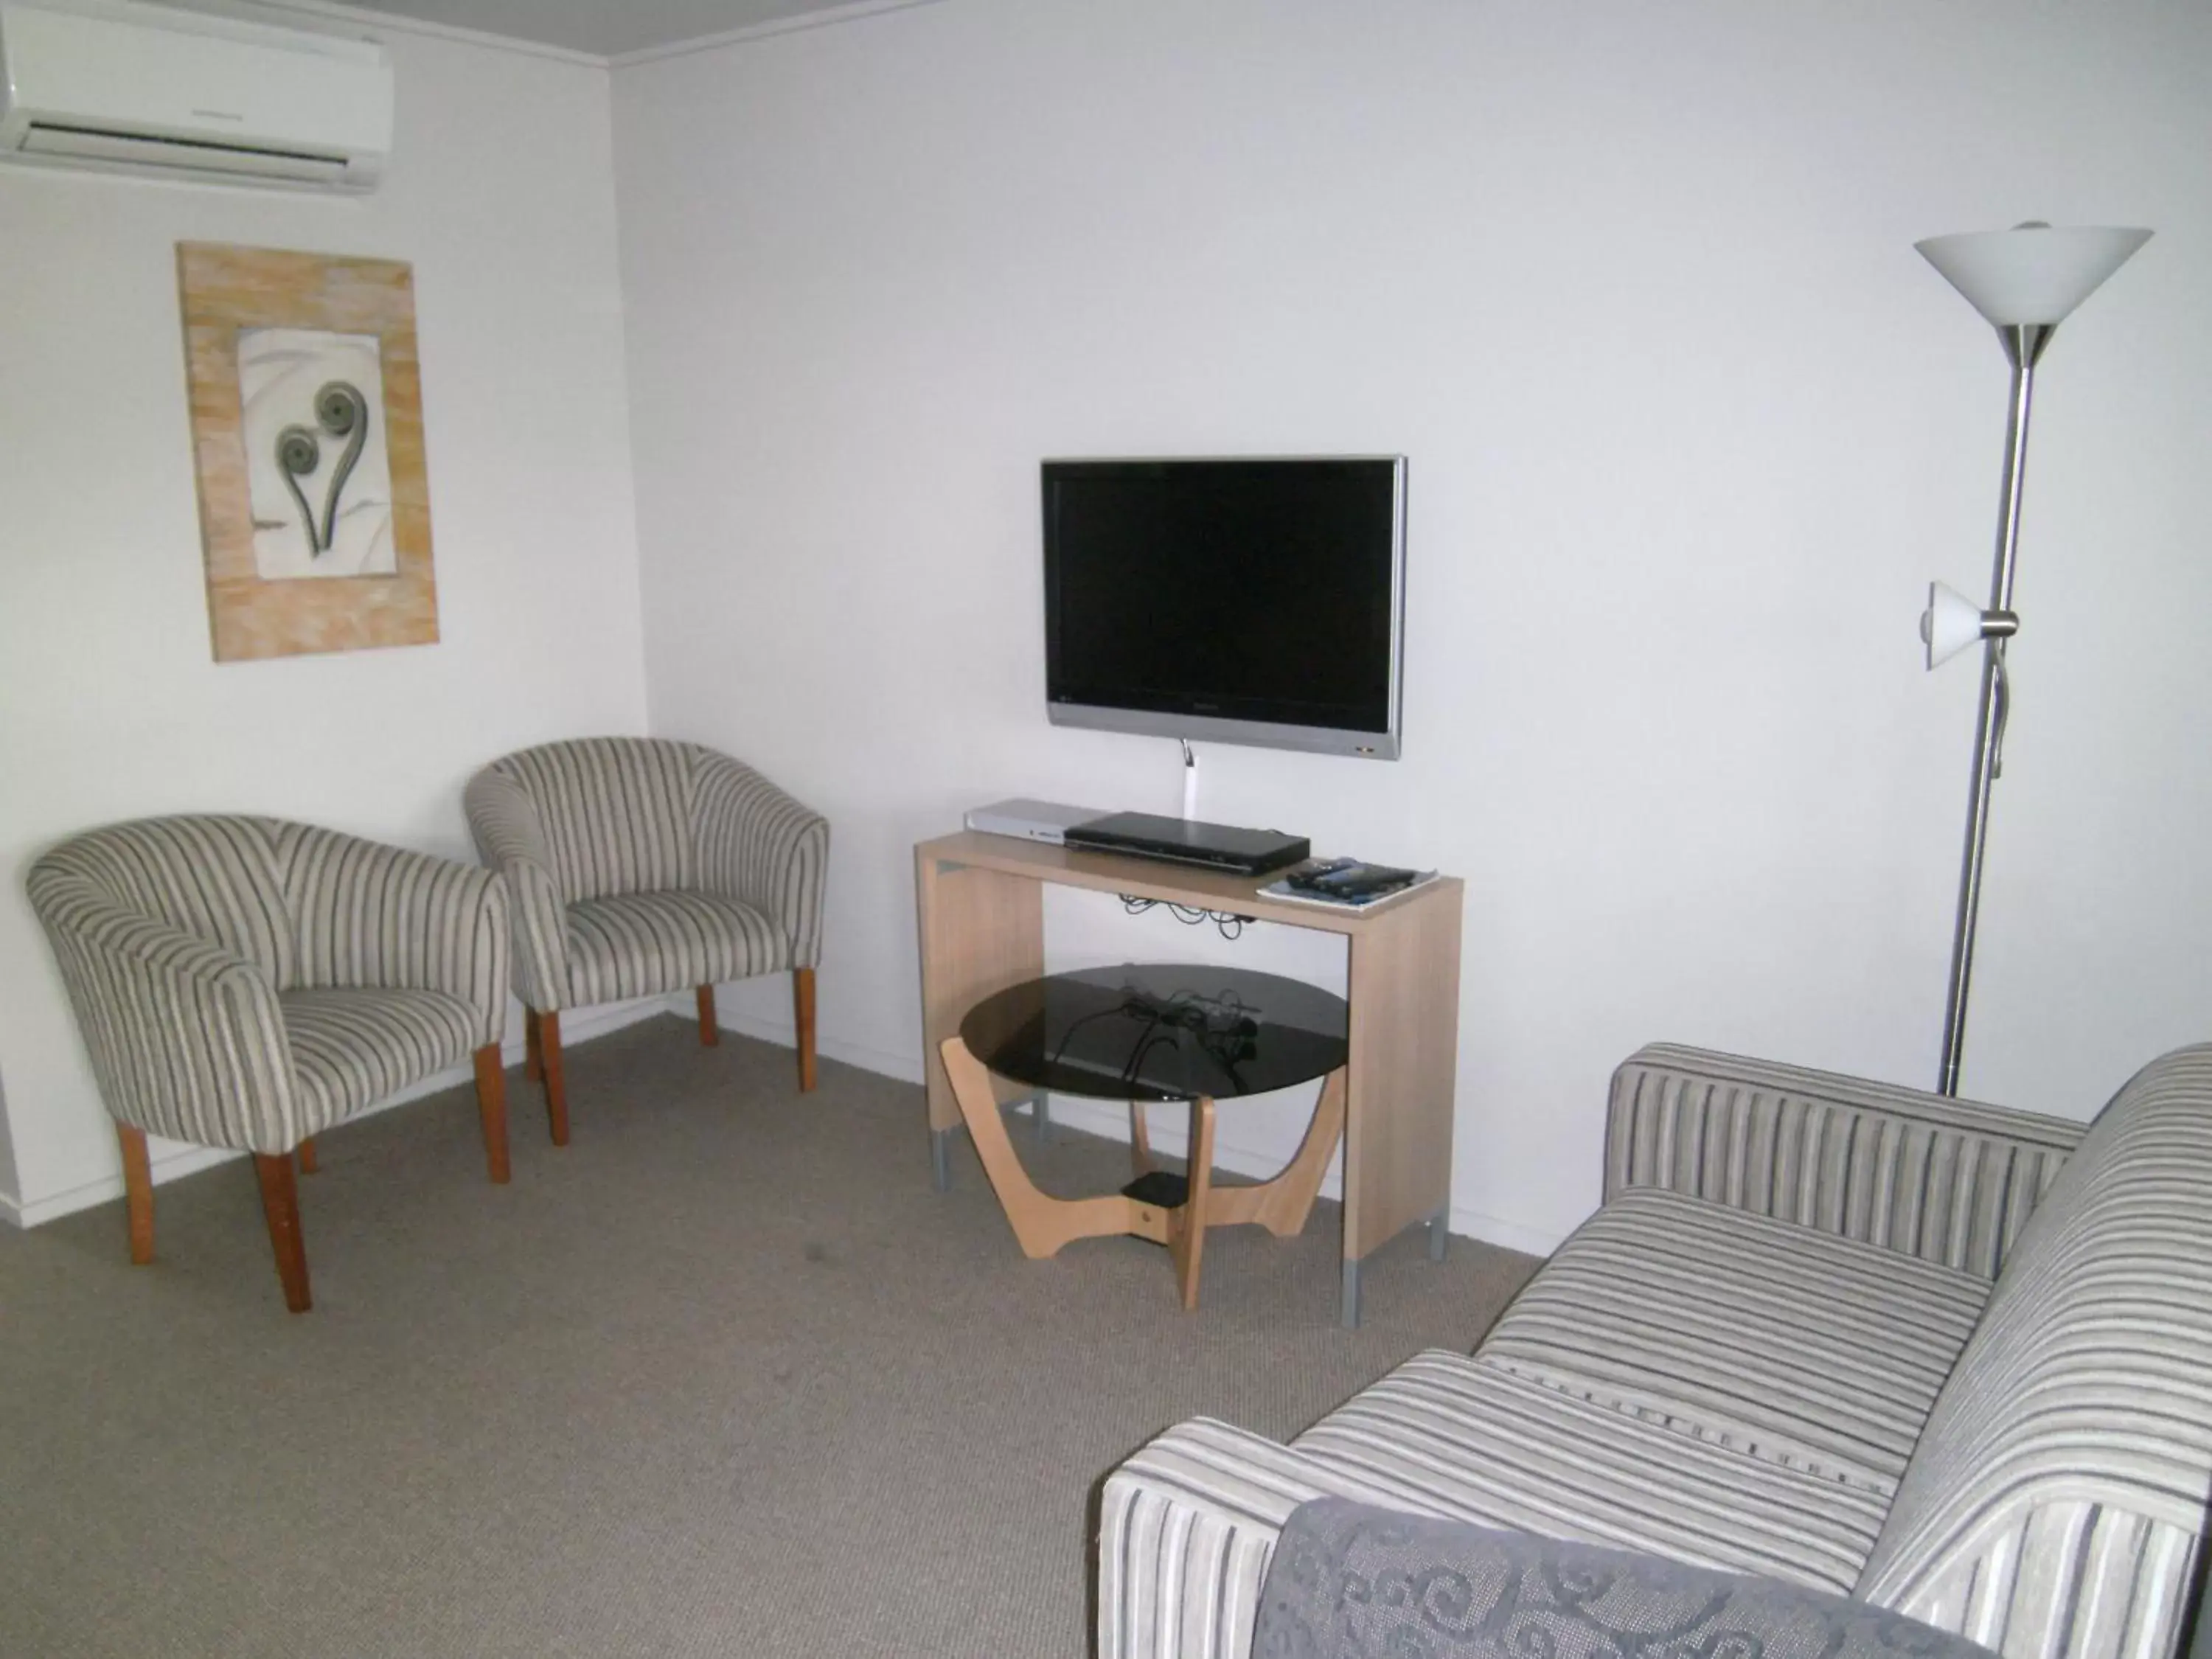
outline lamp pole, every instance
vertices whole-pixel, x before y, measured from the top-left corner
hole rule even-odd
[[[1979,706],[1966,825],[1952,949],[1938,1092],[1955,1097],[1962,1058],[1969,992],[1993,781],[2001,774],[2002,739],[2011,697],[2005,659],[2008,635],[1996,635],[1984,639]],[[2018,532],[2035,367],[2055,331],[2055,325],[2008,325],[1997,329],[2012,369],[2012,386],[1990,611],[2012,612]]]

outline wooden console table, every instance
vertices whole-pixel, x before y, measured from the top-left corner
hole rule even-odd
[[[1348,943],[1350,1026],[1344,1147],[1341,1322],[1358,1323],[1361,1262],[1377,1248],[1417,1221],[1427,1223],[1431,1258],[1443,1259],[1447,1232],[1452,1155],[1462,882],[1444,877],[1372,910],[1346,912],[1268,899],[1256,891],[1274,877],[1255,878],[966,831],[918,844],[915,862],[928,1108],[935,1186],[949,1187],[949,1138],[963,1120],[939,1050],[977,1001],[1044,972],[1042,887],[1048,883],[1211,909],[1345,936]],[[1021,1085],[993,1079],[1003,1102],[1025,1095]]]

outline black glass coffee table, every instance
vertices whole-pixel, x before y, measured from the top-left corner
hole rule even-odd
[[[1254,1222],[1284,1237],[1302,1231],[1343,1128],[1348,1011],[1345,1000],[1297,980],[1244,969],[1179,965],[1124,965],[1026,980],[977,1004],[941,1048],[947,1074],[974,1144],[1025,1255],[1043,1259],[1076,1238],[1127,1233],[1168,1246],[1176,1262],[1185,1309],[1195,1308],[1206,1228]],[[1029,1181],[1001,1121],[993,1074],[1036,1089],[1129,1102],[1135,1179],[1119,1193],[1073,1200],[1050,1198]],[[1211,1170],[1216,1102],[1291,1087],[1323,1079],[1314,1116],[1298,1151],[1278,1176],[1258,1185],[1213,1186]],[[1152,1169],[1143,1103],[1188,1101],[1191,1122],[1187,1176]]]

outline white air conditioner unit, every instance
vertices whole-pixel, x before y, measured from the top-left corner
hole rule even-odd
[[[120,0],[0,0],[0,158],[228,181],[362,191],[375,185],[392,144],[393,100],[391,65],[381,45]]]

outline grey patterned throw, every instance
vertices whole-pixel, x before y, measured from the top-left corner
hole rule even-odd
[[[1991,1659],[1986,1648],[1866,1604],[1773,1580],[1717,1572],[1656,1556],[1409,1515],[1334,1498],[1300,1504],[1285,1527],[1262,1586],[1252,1650],[1254,1659]]]

